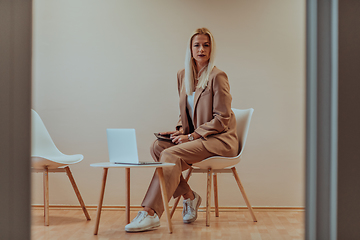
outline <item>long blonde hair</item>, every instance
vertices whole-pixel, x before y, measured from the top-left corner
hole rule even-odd
[[[196,88],[201,88],[205,89],[208,83],[210,74],[215,65],[214,61],[215,59],[215,42],[213,36],[210,31],[206,28],[199,28],[194,31],[189,40],[186,51],[185,62],[185,89],[187,95],[191,95],[195,90],[194,81],[197,75],[196,68],[196,64],[193,58],[191,48],[193,38],[197,35],[206,35],[210,38],[211,50],[209,61],[207,66],[202,72],[199,78],[198,84],[197,84]]]

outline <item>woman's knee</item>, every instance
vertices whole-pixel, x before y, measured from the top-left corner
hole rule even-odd
[[[155,152],[158,147],[157,141],[159,140],[155,140],[151,145],[150,148],[150,152]]]
[[[168,148],[173,146],[173,144],[168,142],[159,140],[155,140],[151,146],[150,147],[150,152],[155,161],[159,161],[160,156],[163,151]]]
[[[180,158],[174,154],[174,153],[173,149],[169,148],[168,148],[164,150],[163,150],[160,155],[159,161],[164,162],[175,163],[176,161],[180,161]]]
[[[160,154],[163,149],[162,150],[158,143],[158,140],[156,140],[152,143],[154,144],[151,144],[150,148],[150,152],[155,161],[159,161]]]

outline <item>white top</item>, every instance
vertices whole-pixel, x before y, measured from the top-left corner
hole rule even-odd
[[[193,121],[194,109],[194,100],[195,92],[193,92],[192,95],[187,95],[187,107],[191,118]]]

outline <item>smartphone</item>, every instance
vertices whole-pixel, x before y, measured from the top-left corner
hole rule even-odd
[[[154,133],[155,136],[159,139],[163,140],[172,141],[171,137],[170,139],[170,134],[162,135],[159,133]]]

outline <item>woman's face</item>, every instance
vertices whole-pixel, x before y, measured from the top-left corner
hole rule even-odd
[[[191,48],[192,52],[192,56],[195,60],[197,65],[199,66],[203,66],[207,64],[210,58],[211,48],[211,43],[208,35],[199,34],[192,38]]]

